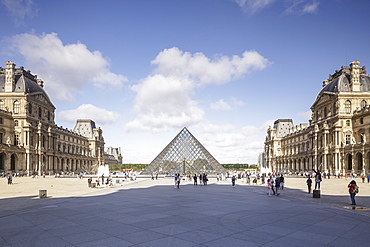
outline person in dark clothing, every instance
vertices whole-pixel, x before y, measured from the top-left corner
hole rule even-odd
[[[235,185],[236,177],[234,175],[231,180],[232,182],[232,186],[235,187]]]
[[[203,174],[203,183],[206,187],[208,179],[206,174]]]
[[[281,175],[279,180],[280,182],[280,189],[283,190],[284,189],[284,185],[285,185],[284,183],[284,179],[283,175]]]
[[[279,177],[275,179],[275,185],[276,195],[279,196],[280,194],[280,177]]]
[[[355,180],[353,180],[348,184],[349,192],[352,203],[351,205],[356,205],[355,197],[359,190],[359,187],[357,185]]]
[[[308,189],[308,193],[311,193],[312,180],[310,176],[309,176],[307,180],[306,181]]]
[[[195,173],[193,177],[194,183],[194,185],[197,186],[197,176]]]

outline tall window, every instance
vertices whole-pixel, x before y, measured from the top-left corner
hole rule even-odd
[[[14,123],[15,126],[19,126],[19,121],[17,120],[15,120]]]
[[[337,107],[335,102],[333,105],[333,114],[334,116],[337,112]]]
[[[32,114],[32,104],[30,103],[29,102],[28,109],[29,114]]]
[[[38,115],[41,120],[42,114],[42,110],[40,106],[38,110]]]
[[[18,101],[14,101],[13,106],[13,112],[17,114],[20,113],[20,102]]]
[[[326,119],[327,115],[327,107],[325,107],[324,110],[324,116]]]
[[[350,120],[346,120],[346,126],[350,126]]]
[[[14,136],[14,145],[19,145],[19,136],[20,135],[16,134]]]
[[[3,133],[0,133],[0,144],[3,144]]]
[[[365,108],[367,105],[367,104],[366,100],[362,100],[361,104],[361,108]]]
[[[345,113],[347,114],[351,113],[351,102],[352,101],[348,100],[345,102]]]

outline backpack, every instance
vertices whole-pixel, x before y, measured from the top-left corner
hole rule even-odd
[[[355,194],[359,193],[359,186],[356,185],[354,188],[354,193],[357,193]]]

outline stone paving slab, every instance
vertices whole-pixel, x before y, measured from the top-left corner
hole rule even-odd
[[[209,186],[194,186],[189,182],[183,182],[178,190],[174,188],[172,179],[148,180],[138,180],[138,183],[128,182],[109,188],[92,189],[87,187],[87,179],[80,180],[75,178],[63,179],[48,177],[35,179],[27,178],[17,178],[14,185],[6,185],[6,179],[0,179],[0,246],[181,246],[277,246],[329,246],[369,246],[370,236],[368,232],[370,225],[368,211],[353,210],[344,208],[350,201],[346,188],[349,181],[338,179],[324,180],[322,186],[322,198],[313,198],[305,192],[305,180],[298,178],[286,178],[286,187],[280,196],[267,196],[267,185],[248,185],[239,179],[236,187],[232,187],[230,181],[217,182],[211,178]],[[369,183],[360,184],[360,194],[357,199],[359,207],[369,207]],[[48,188],[49,199],[38,199],[38,190]]]

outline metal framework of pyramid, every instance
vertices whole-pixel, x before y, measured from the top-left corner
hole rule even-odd
[[[171,176],[177,173],[184,174],[200,174],[207,173],[205,174],[227,173],[225,169],[203,146],[188,130],[185,126],[180,132],[160,153],[145,169],[141,174],[145,175],[158,174]]]

